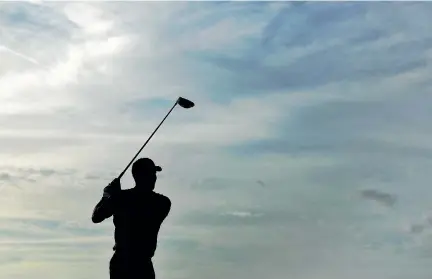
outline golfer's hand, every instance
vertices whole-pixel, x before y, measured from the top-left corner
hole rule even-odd
[[[109,185],[105,187],[103,193],[103,197],[110,197],[121,191],[121,187],[120,180],[117,178],[115,178]]]

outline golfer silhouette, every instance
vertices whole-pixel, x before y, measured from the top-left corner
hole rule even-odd
[[[114,253],[109,264],[110,279],[130,279],[134,278],[147,279],[155,279],[155,275],[152,260],[156,250],[158,233],[163,222],[170,212],[171,202],[169,198],[154,191],[156,181],[157,177],[156,173],[162,170],[162,168],[154,164],[153,160],[146,158],[139,158],[132,166],[132,174],[135,181],[135,186],[130,189],[122,190],[120,180],[116,177],[108,186],[104,187],[103,196],[94,209],[92,217],[92,223],[99,223],[112,216],[115,228],[114,237],[115,238]]]

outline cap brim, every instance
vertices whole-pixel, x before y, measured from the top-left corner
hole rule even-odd
[[[159,166],[155,166],[156,173],[157,172],[163,171],[161,170],[163,169]]]

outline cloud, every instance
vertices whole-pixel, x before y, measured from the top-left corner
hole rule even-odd
[[[332,84],[336,82],[367,82],[371,80],[379,80],[403,73],[417,70],[427,67],[424,57],[428,57],[429,41],[420,30],[416,33],[416,37],[402,41],[393,34],[394,27],[376,19],[388,14],[383,13],[384,6],[374,4],[374,8],[365,3],[335,3],[328,5],[307,3],[282,8],[280,12],[267,26],[264,36],[267,48],[258,50],[256,45],[252,48],[235,57],[221,54],[208,57],[209,62],[231,72],[243,72],[232,80],[232,85],[239,93],[246,92],[264,93],[270,90],[287,90],[310,89]],[[399,3],[394,5],[395,9],[401,8],[404,4]],[[343,17],[350,15],[350,21]],[[404,31],[410,26],[402,26]],[[364,27],[366,19],[368,27]]]
[[[3,173],[1,174],[0,175],[0,180],[7,181],[11,179],[10,175],[7,173]]]
[[[242,218],[253,217],[251,218],[256,217],[261,215],[258,213],[235,211],[235,212],[226,213],[226,215],[230,215]]]
[[[157,190],[172,198],[172,210],[160,233],[160,244],[154,260],[158,276],[170,278],[333,278],[430,278],[429,220],[417,217],[430,209],[431,181],[430,76],[430,5],[426,3],[279,3],[180,2],[119,3],[115,2],[59,3],[34,1],[0,4],[0,178],[2,185],[0,199],[0,272],[4,278],[81,278],[105,278],[112,249],[112,219],[94,226],[89,217],[105,186],[119,174],[158,124],[178,96],[189,98],[197,104],[192,110],[176,109],[145,148],[141,156],[151,157],[164,168],[158,179]],[[133,187],[133,180],[129,170],[122,180],[122,188]],[[364,198],[391,205],[391,209],[371,206]]]
[[[370,189],[372,190],[363,190],[361,194],[366,199],[374,200],[387,206],[393,206],[396,201],[396,197],[390,194],[381,192],[376,190]]]
[[[259,180],[256,181],[260,186],[265,187],[266,187],[266,185],[263,181]]]

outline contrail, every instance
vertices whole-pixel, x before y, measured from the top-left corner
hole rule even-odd
[[[36,60],[31,57],[25,55],[21,53],[15,51],[3,45],[0,45],[0,52],[2,51],[6,51],[19,57],[27,61],[37,65],[40,65],[40,63]]]

